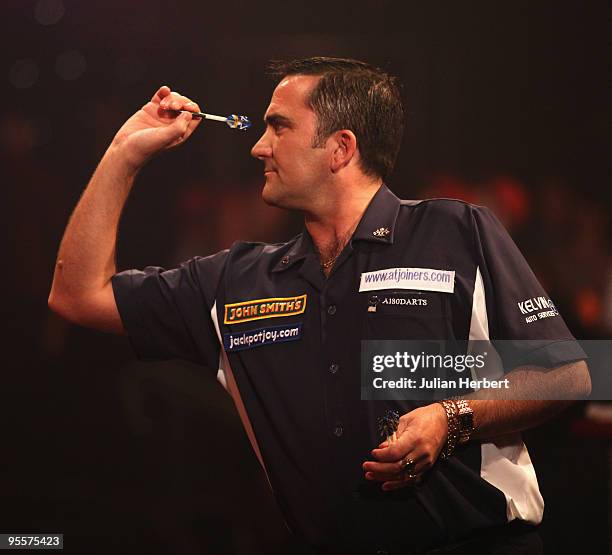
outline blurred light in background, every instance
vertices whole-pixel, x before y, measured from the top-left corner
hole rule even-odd
[[[52,132],[51,123],[48,117],[42,117],[34,118],[30,115],[26,115],[15,112],[8,112],[0,117],[0,148],[15,159],[19,159],[28,155],[33,148],[39,147],[49,143],[52,137]]]
[[[25,154],[36,145],[38,137],[38,132],[34,123],[28,119],[19,114],[13,113],[7,113],[0,121],[0,145],[4,151],[8,152],[14,157],[19,158]]]
[[[77,79],[85,72],[87,65],[85,58],[80,52],[72,50],[64,52],[58,55],[55,66],[56,73],[63,79],[68,81]]]
[[[575,301],[575,309],[582,325],[587,328],[593,328],[600,324],[600,321],[602,317],[602,304],[600,296],[596,290],[586,287],[588,288],[583,288],[576,294]]]
[[[52,25],[58,22],[63,17],[65,10],[62,0],[39,0],[34,9],[34,17],[36,21],[42,25]]]
[[[39,69],[37,63],[31,59],[16,60],[9,71],[8,76],[9,81],[15,88],[22,89],[30,88],[38,81],[39,75]]]

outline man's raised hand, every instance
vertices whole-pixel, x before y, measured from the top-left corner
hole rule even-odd
[[[150,101],[125,122],[116,135],[111,146],[120,151],[132,170],[137,170],[145,164],[147,160],[159,152],[176,146],[187,140],[202,120],[198,118],[192,118],[191,114],[178,110],[200,111],[199,106],[187,97],[173,91],[167,86],[162,86],[153,96]]]

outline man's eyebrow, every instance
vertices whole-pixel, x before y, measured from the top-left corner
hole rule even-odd
[[[285,116],[278,114],[272,114],[268,115],[264,117],[264,122],[268,125],[273,127],[277,125],[282,125],[288,127],[292,127],[292,121]]]

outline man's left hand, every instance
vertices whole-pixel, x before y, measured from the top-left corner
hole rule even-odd
[[[446,440],[448,431],[447,419],[445,411],[441,404],[435,403],[411,411],[400,417],[397,432],[397,440],[390,443],[386,441],[371,452],[376,461],[366,461],[362,466],[367,480],[383,481],[382,488],[386,492],[417,483],[425,472],[433,466],[439,455]],[[406,461],[412,461],[407,470]]]

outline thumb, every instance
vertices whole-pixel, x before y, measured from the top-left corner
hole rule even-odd
[[[175,118],[174,122],[164,128],[164,134],[168,144],[181,141],[186,133],[192,117],[191,113],[183,112]]]

